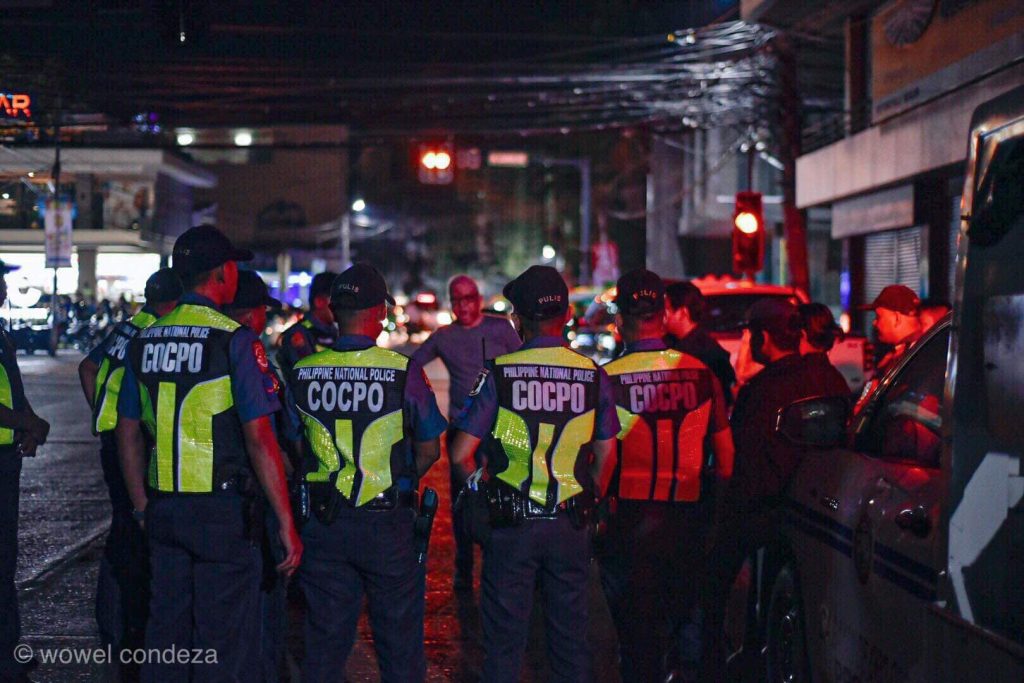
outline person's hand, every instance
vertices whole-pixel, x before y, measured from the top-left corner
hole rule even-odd
[[[35,457],[39,444],[35,437],[30,432],[20,432],[19,435],[17,450],[18,455],[23,458],[28,457]]]
[[[28,423],[25,428],[33,438],[37,445],[41,445],[45,443],[50,429],[50,424],[45,420],[39,417],[33,413],[29,413]]]
[[[277,565],[276,570],[280,573],[290,577],[296,570],[299,566],[303,550],[303,545],[293,523],[290,522],[286,525],[281,525],[279,532],[279,536],[285,551],[285,558],[281,563]]]

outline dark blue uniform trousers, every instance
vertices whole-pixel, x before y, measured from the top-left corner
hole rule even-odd
[[[101,463],[112,506],[111,527],[105,543],[104,556],[100,566],[95,609],[102,645],[111,645],[118,650],[143,647],[149,600],[149,560],[144,533],[132,516],[133,507],[123,479],[114,431],[101,433]]]
[[[258,547],[248,539],[244,528],[242,499],[235,494],[205,496],[184,496],[151,498],[146,511],[146,527],[149,540],[152,576],[150,614],[146,634],[146,649],[193,648],[216,651],[217,664],[148,664],[143,667],[143,680],[149,683],[184,681],[250,682],[260,680],[259,586],[261,563]]]
[[[425,571],[416,560],[413,543],[414,510],[405,506],[389,511],[367,511],[342,505],[339,515],[330,526],[323,525],[313,516],[302,530],[304,554],[298,577],[307,602],[305,638],[306,646],[303,679],[306,683],[335,682],[344,680],[345,665],[354,643],[364,590],[368,600],[369,615],[382,682],[389,683],[422,681],[425,677],[424,634]]]
[[[535,588],[540,585],[545,622],[547,659],[552,673],[552,681],[588,682],[592,680],[591,657],[587,639],[589,565],[591,557],[589,530],[576,530],[563,512],[556,519],[530,519],[515,527],[494,529],[483,553],[481,611],[485,650],[482,679],[488,683],[519,682]]]
[[[13,651],[20,638],[20,620],[15,582],[18,547],[18,522],[20,487],[21,457],[13,454],[12,449],[0,450],[0,681],[12,679],[22,668],[13,660]]]

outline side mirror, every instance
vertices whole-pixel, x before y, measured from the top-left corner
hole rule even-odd
[[[839,446],[846,441],[846,427],[850,412],[849,400],[845,397],[814,397],[798,401],[779,411],[775,431],[796,445],[824,448]]]

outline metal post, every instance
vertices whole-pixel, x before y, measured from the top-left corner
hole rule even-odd
[[[58,106],[57,119],[55,126],[55,159],[52,172],[55,198],[54,209],[56,213],[55,222],[59,232],[61,221],[60,179],[61,173],[60,114],[60,109]],[[57,290],[58,284],[58,269],[56,264],[53,269],[53,290],[51,300],[51,324],[48,353],[55,357],[59,341],[58,300]]]
[[[589,159],[582,158],[577,161],[581,176],[581,193],[580,204],[581,230],[580,247],[581,251],[580,278],[581,284],[590,285],[591,276],[590,259],[591,223],[591,167]]]
[[[346,209],[343,214],[341,219],[340,234],[340,240],[341,262],[340,269],[344,270],[349,266],[350,262],[351,222],[351,211]]]

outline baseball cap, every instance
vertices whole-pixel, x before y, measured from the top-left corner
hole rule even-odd
[[[885,308],[906,315],[911,315],[919,311],[920,300],[913,290],[903,285],[889,285],[882,290],[871,304],[858,306],[858,310],[875,310],[879,308]]]
[[[178,237],[173,246],[173,269],[180,274],[195,274],[211,270],[229,261],[248,261],[253,259],[254,255],[250,250],[235,248],[227,237],[212,225],[202,225],[191,228]]]
[[[800,319],[797,306],[787,299],[779,297],[766,297],[755,302],[748,311],[744,327],[758,328],[772,332],[783,332],[800,330]]]
[[[332,285],[330,301],[332,306],[346,309],[361,310],[371,308],[386,302],[391,305],[395,305],[395,301],[388,291],[386,283],[380,272],[370,264],[364,263],[356,263],[335,278]]]
[[[238,284],[234,300],[225,307],[231,309],[256,308],[263,306],[268,306],[274,308],[281,308],[281,302],[269,295],[269,291],[264,281],[255,271],[243,270],[238,273]]]
[[[21,266],[17,265],[10,265],[6,264],[3,260],[0,260],[0,275],[6,274],[20,269]]]
[[[153,273],[146,281],[144,293],[147,304],[155,304],[169,302],[178,300],[183,295],[183,288],[180,278],[171,268],[161,268]]]
[[[620,277],[617,283],[617,292],[615,303],[622,313],[628,315],[644,315],[664,310],[664,304],[665,288],[662,279],[654,272],[642,268],[633,270]]]
[[[512,304],[517,315],[534,320],[542,320],[563,316],[568,309],[568,289],[564,280],[557,270],[549,266],[534,265],[504,286],[503,294]]]
[[[330,296],[333,284],[338,275],[337,273],[326,271],[315,275],[312,280],[309,291],[309,297],[310,303],[316,296]]]

